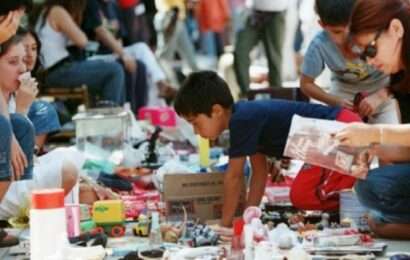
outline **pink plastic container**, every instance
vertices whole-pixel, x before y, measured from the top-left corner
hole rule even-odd
[[[80,235],[80,205],[76,204],[66,204],[65,207],[66,211],[67,225],[67,231],[68,237],[75,237]]]
[[[176,113],[172,108],[168,107],[142,107],[138,112],[138,118],[141,120],[149,120],[152,124],[156,126],[175,127],[176,125]]]

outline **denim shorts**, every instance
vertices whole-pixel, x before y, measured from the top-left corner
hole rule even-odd
[[[366,180],[357,180],[355,188],[359,200],[365,207],[369,208],[372,219],[379,223],[387,223],[410,224],[410,163],[404,163],[400,164],[388,165],[370,171]]]
[[[0,115],[0,181],[7,180],[5,181],[10,180],[11,170],[10,164],[11,156],[11,145],[12,129],[10,121],[4,117],[5,116]]]
[[[55,133],[61,129],[61,127],[57,112],[53,105],[47,102],[37,100],[32,103],[28,113],[28,117],[33,124],[35,129],[35,135],[50,134]]]
[[[28,166],[24,169],[24,173],[21,179],[31,179],[32,177],[33,162],[34,142],[34,131],[33,126],[29,120],[24,116],[20,114],[10,114],[10,120],[0,116],[0,127],[1,131],[0,138],[0,181],[9,181],[12,173],[11,162],[11,138],[13,133],[20,146],[26,157],[28,162]]]

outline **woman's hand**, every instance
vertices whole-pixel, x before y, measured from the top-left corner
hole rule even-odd
[[[344,146],[355,147],[365,147],[370,145],[375,144],[380,142],[380,129],[376,126],[374,126],[362,123],[354,123],[350,124],[339,132],[335,134],[335,138],[339,141],[340,145]]]
[[[359,103],[358,107],[358,111],[361,117],[368,117],[372,115],[376,112],[377,108],[385,102],[390,98],[390,94],[388,89],[387,88],[383,88],[372,94],[366,97]]]
[[[27,114],[28,110],[32,103],[35,99],[39,91],[37,85],[38,87],[38,85],[37,81],[33,78],[30,78],[26,79],[22,79],[21,82],[19,89],[16,92],[16,112],[19,113],[23,114]]]
[[[24,169],[28,167],[28,162],[25,154],[24,153],[15,137],[13,136],[12,140],[11,149],[11,162],[13,170],[13,173],[11,177],[11,181],[15,181],[19,180],[24,173]]]
[[[121,59],[124,64],[126,70],[130,73],[136,73],[137,65],[136,60],[131,56],[127,54],[123,54],[121,57]]]
[[[9,12],[4,20],[0,22],[0,43],[2,43],[6,41],[10,38],[15,34],[20,23],[20,18],[22,17],[23,13],[22,11],[13,11]]]

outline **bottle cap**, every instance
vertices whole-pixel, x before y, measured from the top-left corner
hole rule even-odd
[[[32,209],[48,209],[63,208],[64,206],[64,197],[65,197],[63,189],[45,189],[41,190],[36,190],[32,192]]]
[[[244,225],[244,220],[242,218],[234,220],[233,224],[234,236],[240,236],[242,234]]]

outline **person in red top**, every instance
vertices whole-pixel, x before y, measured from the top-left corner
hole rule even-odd
[[[222,38],[226,26],[230,18],[230,13],[229,6],[227,0],[199,0],[196,10],[196,14],[198,21],[203,40],[202,41],[203,46],[206,50],[207,54],[216,56],[220,56],[222,54],[223,44]]]
[[[118,3],[120,7],[126,9],[126,8],[130,8],[136,6],[139,2],[139,0],[118,0]]]

